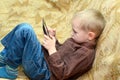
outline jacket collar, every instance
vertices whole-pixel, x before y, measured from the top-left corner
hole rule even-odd
[[[76,43],[71,37],[72,42],[73,41],[80,46],[83,46],[87,47],[91,49],[91,48],[95,48],[96,46],[96,44],[97,40],[94,40],[81,43]]]

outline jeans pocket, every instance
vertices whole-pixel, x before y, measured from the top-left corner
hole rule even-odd
[[[31,60],[29,61],[25,61],[23,62],[23,66],[24,70],[28,77],[29,76],[31,78],[33,78],[37,73],[38,68],[34,62],[35,61]]]

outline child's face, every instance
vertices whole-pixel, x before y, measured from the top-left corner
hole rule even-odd
[[[75,41],[78,43],[87,42],[88,38],[88,32],[84,30],[81,28],[82,24],[80,23],[82,23],[76,16],[72,21],[72,29],[73,33],[72,31],[72,36],[71,36],[74,40]]]

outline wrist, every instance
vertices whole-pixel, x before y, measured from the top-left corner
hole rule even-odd
[[[51,55],[57,51],[56,48],[54,48],[49,50],[48,49],[49,55]]]

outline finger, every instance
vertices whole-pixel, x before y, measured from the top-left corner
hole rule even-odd
[[[51,33],[52,29],[50,26],[49,26],[47,26],[49,32],[50,31]]]
[[[43,42],[43,46],[45,47],[47,43],[44,41]]]
[[[44,34],[44,39],[47,40],[51,39],[48,37],[50,36],[45,35]]]
[[[55,37],[51,35],[50,37],[53,39],[51,40],[55,40]]]
[[[43,41],[47,42],[46,41],[48,40],[44,38]]]
[[[45,44],[47,42],[44,41],[41,43]]]

